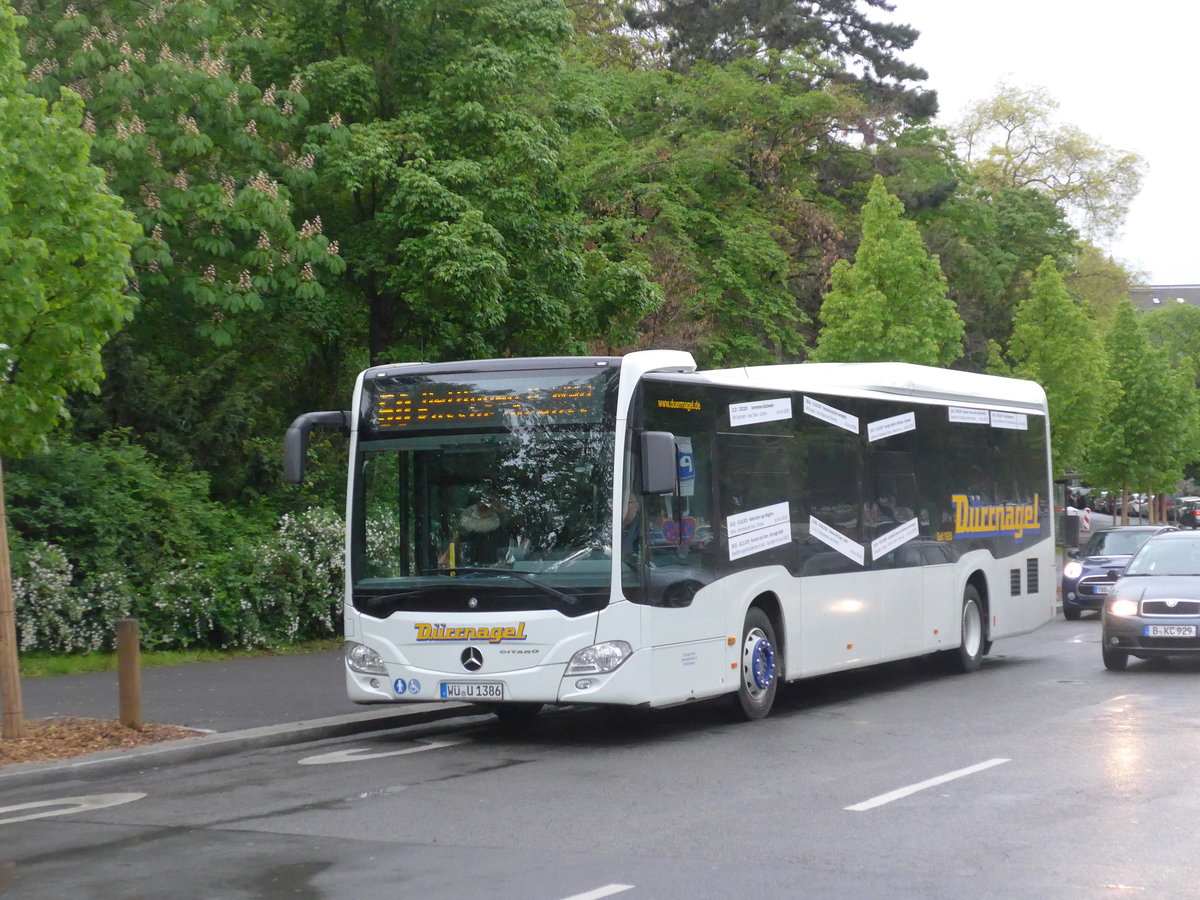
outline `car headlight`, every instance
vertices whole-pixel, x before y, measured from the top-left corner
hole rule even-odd
[[[1064,577],[1070,579],[1076,579],[1082,574],[1083,568],[1079,562],[1075,561],[1071,561],[1064,566],[1063,573]]]
[[[365,674],[386,675],[387,671],[381,656],[374,650],[364,645],[354,642],[346,642],[345,649],[345,655],[348,666],[353,671]]]
[[[566,671],[566,675],[596,674],[611,672],[620,666],[632,653],[631,644],[620,640],[604,642],[587,647],[575,653],[569,663]]]
[[[1108,609],[1109,613],[1116,616],[1136,616],[1138,613],[1138,606],[1137,602],[1127,599],[1115,599],[1110,602]]]

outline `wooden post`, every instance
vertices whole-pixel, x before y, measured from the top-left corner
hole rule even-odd
[[[12,587],[3,484],[3,470],[0,466],[0,700],[2,707],[0,737],[7,740],[16,740],[24,737],[23,715],[15,619],[15,604]]]
[[[142,699],[140,671],[140,648],[139,623],[136,618],[118,620],[117,625],[118,679],[119,685],[119,719],[121,724],[131,728],[140,729],[143,724]]]

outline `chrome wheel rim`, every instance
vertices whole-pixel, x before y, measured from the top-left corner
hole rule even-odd
[[[982,644],[982,635],[983,631],[980,611],[978,605],[974,602],[968,602],[964,605],[962,619],[962,644],[964,651],[973,658],[979,654]]]
[[[774,683],[776,671],[775,651],[764,631],[760,628],[754,627],[746,634],[743,645],[742,666],[743,688],[753,702],[761,702]]]

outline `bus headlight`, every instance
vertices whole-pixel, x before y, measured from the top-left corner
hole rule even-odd
[[[358,673],[380,675],[386,675],[387,671],[381,656],[374,650],[364,645],[354,642],[347,642],[345,646],[345,654],[347,663],[350,669]]]
[[[1138,613],[1138,606],[1137,602],[1127,599],[1116,599],[1110,602],[1108,609],[1109,613],[1116,616],[1136,616]]]
[[[575,653],[569,663],[566,671],[566,675],[600,674],[613,671],[632,655],[631,645],[624,641],[607,641],[587,647]]]

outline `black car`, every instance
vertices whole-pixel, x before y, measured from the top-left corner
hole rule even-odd
[[[1124,670],[1130,655],[1141,658],[1200,653],[1200,532],[1189,531],[1155,535],[1140,548],[1121,575],[1116,577],[1102,612],[1102,654],[1105,667],[1111,670]]]
[[[1109,576],[1112,571],[1120,572],[1143,543],[1156,534],[1176,531],[1173,526],[1120,526],[1095,531],[1082,553],[1071,551],[1072,559],[1064,566],[1062,580],[1062,599],[1064,618],[1077,621],[1086,610],[1099,611],[1113,584]]]
[[[1200,497],[1189,497],[1180,497],[1176,504],[1178,522],[1181,528],[1196,528],[1200,521]]]

